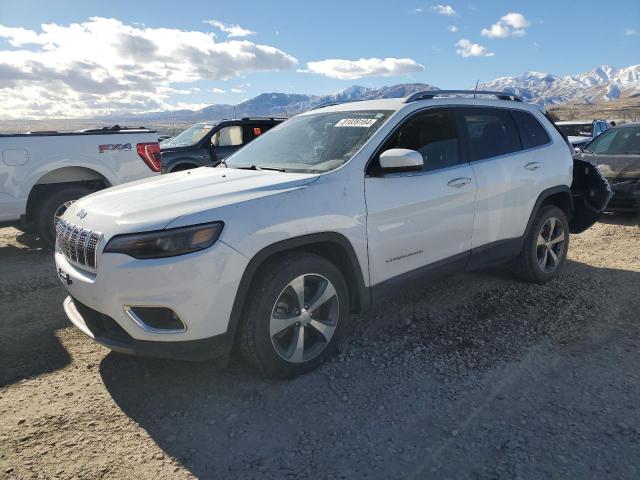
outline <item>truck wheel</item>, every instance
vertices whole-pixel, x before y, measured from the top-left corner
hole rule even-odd
[[[242,354],[248,361],[265,375],[282,378],[292,377],[313,370],[333,354],[342,339],[349,316],[349,301],[348,290],[343,275],[331,262],[317,255],[305,253],[292,253],[266,264],[248,293],[248,300],[241,325],[239,342]]]
[[[39,237],[48,247],[52,248],[55,243],[55,224],[58,218],[63,215],[67,208],[78,199],[91,193],[90,189],[86,187],[78,185],[69,185],[67,186],[58,187],[43,198],[40,203],[36,208],[36,231]]]
[[[525,239],[524,244],[516,263],[516,269],[519,276],[525,281],[539,283],[545,283],[557,276],[563,267],[566,260],[569,243],[569,225],[564,211],[553,205],[547,205],[542,207],[537,214]]]

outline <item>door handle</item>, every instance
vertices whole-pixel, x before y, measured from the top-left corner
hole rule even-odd
[[[540,162],[530,162],[525,165],[525,168],[531,171],[534,171],[538,169],[542,166]]]
[[[470,183],[473,180],[469,177],[460,177],[462,178],[457,178],[450,181],[447,184],[449,187],[460,188]]]

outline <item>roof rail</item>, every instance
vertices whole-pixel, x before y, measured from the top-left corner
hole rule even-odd
[[[506,100],[522,102],[522,99],[518,96],[512,93],[506,92],[475,90],[427,90],[417,92],[405,98],[403,103],[408,103],[420,100],[431,99],[437,96],[446,95],[489,95],[494,96],[501,100]]]
[[[264,116],[253,116],[251,117],[242,117],[241,119],[242,121],[263,120],[285,120],[288,118],[286,117]]]
[[[351,99],[353,100],[337,101],[331,101],[323,103],[318,104],[309,108],[307,111],[311,111],[314,110],[331,106],[339,105],[344,104],[364,101],[367,100],[374,100],[372,99]]]
[[[320,103],[309,108],[307,111],[310,111],[319,109],[331,106],[339,105],[344,103],[348,103],[349,102],[341,101],[332,101],[330,102]]]

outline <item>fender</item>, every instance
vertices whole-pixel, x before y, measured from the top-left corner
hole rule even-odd
[[[541,192],[535,203],[526,226],[523,238],[524,240],[529,232],[535,217],[544,201],[550,197],[557,194],[562,194],[566,197],[570,210],[571,214],[574,210],[574,206],[573,197],[570,188],[565,185],[559,185],[547,189]]]
[[[355,288],[350,289],[351,293],[351,311],[360,311],[371,304],[370,289],[365,285],[361,267],[352,245],[346,237],[336,232],[321,232],[288,239],[274,243],[260,250],[249,262],[244,272],[237,291],[230,318],[227,333],[235,336],[236,331],[249,289],[257,271],[265,262],[274,255],[288,251],[316,245],[320,247],[333,244],[345,254],[349,264],[342,267],[348,267],[349,271],[345,279],[348,285]]]
[[[207,159],[204,160],[201,158],[195,156],[193,157],[181,157],[177,159],[168,161],[166,165],[167,166],[163,165],[163,173],[168,173],[168,171],[178,166],[186,164],[191,164],[195,165],[199,167],[202,166],[208,166],[211,162]]]
[[[85,162],[74,160],[65,159],[54,163],[48,163],[43,165],[29,173],[29,177],[28,181],[23,183],[23,186],[20,192],[20,196],[27,198],[35,185],[46,175],[58,169],[69,167],[76,167],[83,168],[94,171],[101,175],[108,181],[110,185],[116,185],[121,183],[114,172],[102,165],[94,161]]]

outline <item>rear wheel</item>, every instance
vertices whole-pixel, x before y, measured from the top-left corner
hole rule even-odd
[[[341,273],[332,263],[317,255],[304,253],[288,254],[266,265],[248,293],[248,302],[240,332],[240,347],[244,357],[258,369],[269,376],[290,377],[307,372],[315,368],[331,356],[341,341],[349,314],[349,302],[347,286]]]
[[[565,263],[569,244],[569,227],[567,218],[563,210],[553,205],[547,205],[542,207],[535,217],[531,228],[525,239],[522,250],[517,261],[517,272],[522,279],[530,282],[545,283],[558,275]]]
[[[36,232],[41,240],[45,242],[49,247],[53,247],[55,243],[55,225],[59,219],[76,200],[91,193],[90,189],[81,185],[69,185],[65,186],[57,187],[44,197],[36,208]]]

